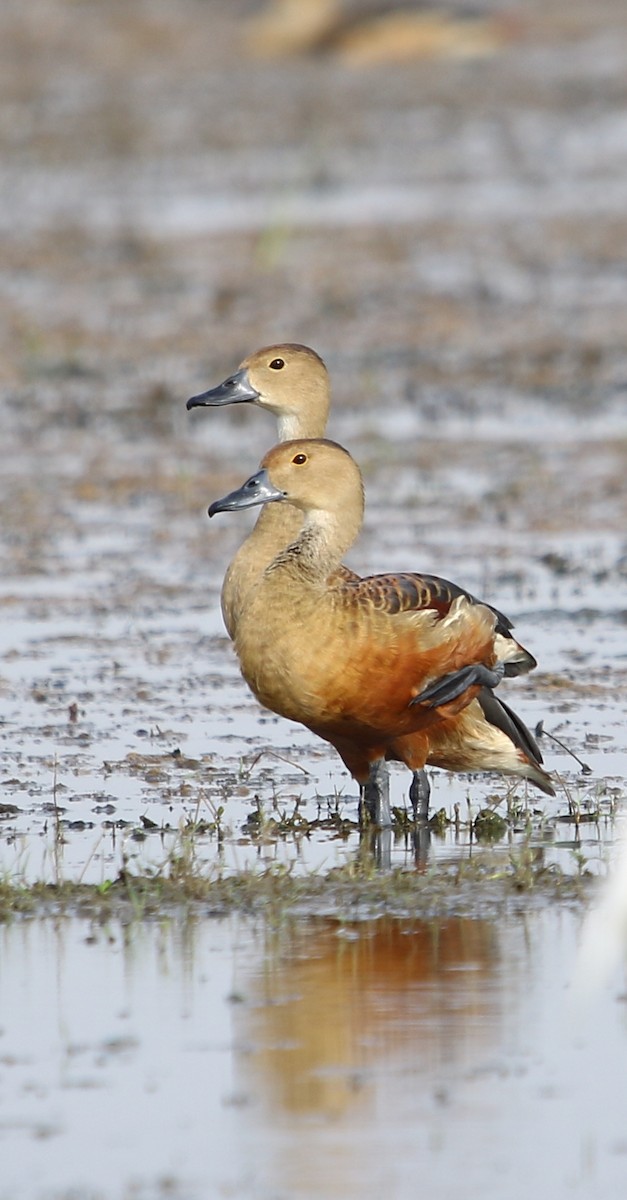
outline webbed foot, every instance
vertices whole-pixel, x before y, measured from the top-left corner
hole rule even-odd
[[[447,704],[457,699],[469,688],[473,686],[486,687],[492,689],[496,688],[503,677],[505,668],[503,663],[499,662],[491,669],[480,663],[465,667],[457,671],[451,672],[430,684],[420,693],[410,701],[410,706],[426,703],[431,708],[436,708]]]

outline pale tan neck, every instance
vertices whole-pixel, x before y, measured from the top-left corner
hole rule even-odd
[[[297,537],[303,523],[303,514],[288,503],[274,502],[268,504],[263,507],[248,540],[260,549],[262,545],[267,545],[269,552],[267,562],[271,560],[272,556]]]
[[[326,428],[326,416],[316,412],[313,406],[305,411],[298,413],[279,413],[278,418],[278,442],[304,438],[318,438],[323,436]]]

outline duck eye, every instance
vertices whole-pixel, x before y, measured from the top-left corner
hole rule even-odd
[[[295,455],[292,461],[295,465],[300,465],[304,464],[307,460],[307,456],[302,453]]]
[[[285,365],[285,361],[281,358],[276,358],[269,363],[270,369],[277,370],[281,370]]]

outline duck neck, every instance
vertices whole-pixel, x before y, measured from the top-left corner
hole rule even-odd
[[[293,568],[311,580],[326,580],[339,566],[345,553],[353,543],[359,530],[359,524],[346,521],[345,517],[340,521],[337,514],[324,510],[315,510],[306,514],[298,537],[276,557],[272,566]]]
[[[288,545],[298,534],[302,526],[302,516],[293,506],[286,504],[273,503],[264,506],[261,510],[254,527],[247,540],[254,543],[267,542],[270,549],[270,557]]]
[[[317,438],[323,436],[326,428],[326,412],[317,411],[317,406],[312,405],[299,413],[293,412],[281,412],[278,416],[278,441],[283,442],[291,440],[306,438]]]

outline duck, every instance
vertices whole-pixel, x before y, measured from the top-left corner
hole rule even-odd
[[[279,443],[296,438],[319,438],[325,433],[330,407],[330,383],[326,365],[315,351],[303,345],[286,343],[261,349],[244,359],[237,370],[216,387],[187,400],[187,411],[197,407],[217,407],[239,403],[253,404],[276,417]],[[244,542],[227,568],[221,592],[222,617],[229,637],[234,639],[238,621],[256,587],[259,576],[278,551],[297,535],[301,521],[296,509],[286,505],[262,509],[252,533]]]
[[[415,774],[425,769],[435,737],[487,691],[497,714],[502,702],[493,694],[506,671],[499,653],[498,617],[493,609],[462,592],[432,607],[413,602],[396,575],[348,576],[341,570],[342,560],[360,532],[364,509],[364,489],[360,470],[346,448],[326,439],[290,439],[270,449],[258,468],[239,488],[209,505],[209,516],[256,506],[294,508],[300,523],[296,538],[278,550],[258,578],[254,591],[236,623],[234,645],[243,677],[262,706],[299,723],[333,746],[362,790],[373,785],[386,761],[401,762]],[[555,794],[530,733],[512,710],[503,705],[501,718],[483,722],[490,731],[493,769],[522,777],[547,794]],[[464,744],[464,769],[485,769],[485,762],[470,762],[472,755]]]
[[[268,412],[276,418],[278,441],[324,437],[331,400],[329,372],[322,357],[313,349],[300,343],[283,342],[263,347],[246,356],[237,368],[218,385],[187,399],[187,410],[247,403]],[[461,711],[455,722],[449,720],[432,734],[428,766],[454,771],[499,770],[522,735],[514,715],[502,700],[495,706],[489,689],[481,690],[476,700]],[[235,639],[239,618],[256,591],[258,581],[276,554],[298,536],[302,520],[295,506],[264,505],[251,535],[246,539],[227,568],[221,592],[222,615],[229,638]],[[436,575],[411,572],[394,576],[398,606],[436,608],[443,613],[462,594],[475,603],[476,597],[460,586]],[[512,636],[513,622],[499,610],[493,609],[497,619],[497,649],[507,677],[527,673],[537,665],[534,657]],[[377,827],[391,823],[387,766],[379,761],[372,769],[372,778],[363,791],[364,813]],[[425,770],[414,774],[409,793],[415,819],[424,823],[428,818],[431,787]],[[336,571],[345,582],[357,582],[360,577],[341,564]],[[538,746],[533,741],[529,748],[535,760],[542,761]],[[503,736],[512,744],[503,743]]]

